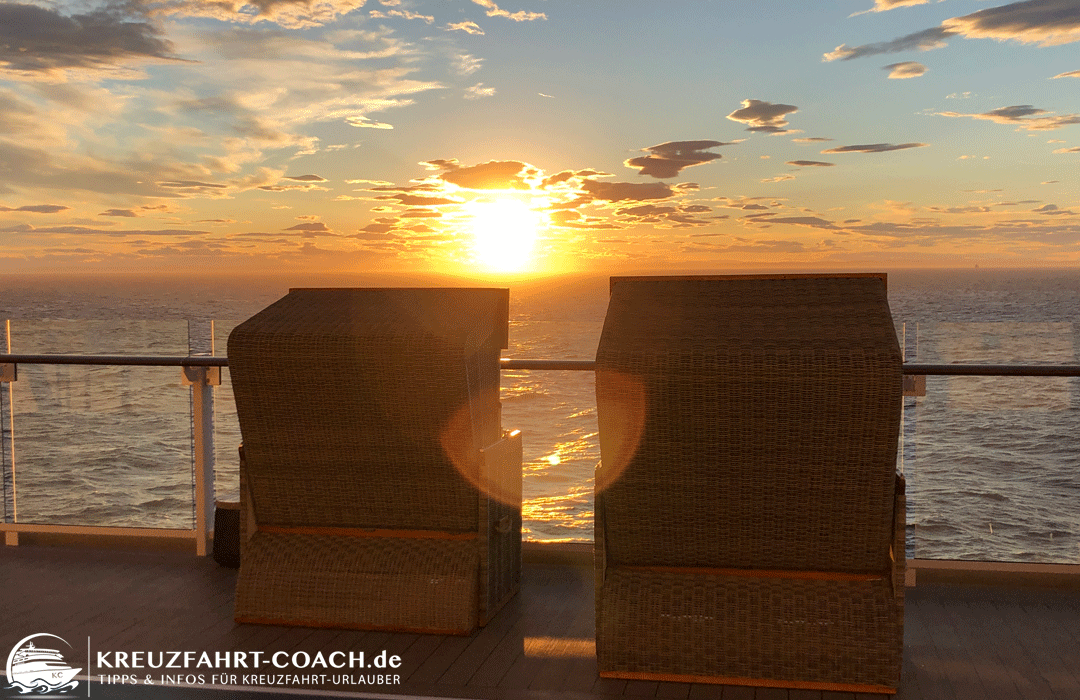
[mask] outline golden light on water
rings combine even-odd
[[[541,215],[527,203],[518,199],[507,198],[491,201],[477,201],[466,205],[468,216],[467,225],[473,237],[472,248],[476,261],[489,270],[504,272],[514,272],[529,269],[533,260],[533,252],[542,224]]]
[[[550,465],[555,466],[559,465],[561,462],[561,457],[557,454],[553,454],[546,457],[546,460]]]

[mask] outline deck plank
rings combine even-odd
[[[93,649],[297,652],[361,651],[401,656],[401,685],[321,689],[498,700],[525,700],[555,696],[584,699],[648,697],[733,700],[771,699],[880,700],[880,696],[599,679],[593,650],[592,570],[573,566],[527,566],[521,591],[484,629],[465,637],[237,624],[232,619],[235,573],[208,560],[177,554],[156,554],[25,546],[0,548],[0,604],[4,625],[0,632],[0,650],[30,634],[45,632],[63,637],[83,656],[88,635]],[[901,688],[895,700],[1028,699],[1080,697],[1080,590],[989,587],[933,583],[909,589],[905,623],[905,662]]]

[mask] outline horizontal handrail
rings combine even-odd
[[[903,368],[904,375],[986,376],[1067,377],[1080,377],[1080,365],[1071,364],[1067,365],[1001,364],[934,364],[904,363]]]
[[[0,354],[0,364],[39,364],[62,365],[104,365],[127,366],[181,366],[227,367],[229,363],[227,357],[206,356],[201,355],[185,356],[101,355],[48,354]]]
[[[0,354],[0,364],[100,365],[134,366],[228,367],[228,357],[212,356],[76,355],[72,354]],[[940,364],[904,363],[903,370],[904,375],[974,376],[1080,377],[1080,364]],[[563,360],[502,358],[500,365],[504,370],[542,370],[595,371],[596,363],[592,360]]]

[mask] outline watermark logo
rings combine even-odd
[[[15,645],[8,656],[6,671],[10,684],[6,689],[16,689],[21,693],[65,693],[78,687],[78,682],[72,679],[83,669],[70,667],[67,662],[61,649],[52,648],[60,645],[50,640],[58,640],[71,649],[71,645],[63,639],[54,635],[43,633],[38,633],[25,638]]]

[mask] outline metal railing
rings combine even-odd
[[[35,354],[0,354],[0,382],[16,382],[18,364],[113,366],[178,367],[182,369],[184,384],[191,386],[195,508],[195,528],[188,530],[160,530],[149,528],[118,528],[93,526],[22,524],[16,522],[0,523],[7,544],[18,544],[18,533],[63,533],[118,536],[162,536],[194,539],[198,556],[207,555],[215,508],[213,488],[215,471],[214,454],[213,387],[220,385],[222,367],[228,367],[228,357],[201,355],[182,356]],[[926,376],[1080,377],[1080,364],[940,364],[906,363],[902,365],[905,378],[905,395],[923,395]],[[595,371],[595,361],[503,358],[500,369],[523,371]],[[1074,574],[1080,571],[1080,565],[1035,564],[1033,570]],[[950,568],[951,563],[960,568],[968,568],[977,562],[960,562],[917,560],[927,568]],[[1029,571],[1033,566],[993,562],[995,571]]]
[[[228,357],[210,356],[91,355],[57,354],[0,354],[0,366],[24,364],[144,366],[179,367],[228,367]],[[946,376],[1010,376],[1033,377],[1080,377],[1080,364],[967,364],[957,363],[945,364],[903,363],[903,374],[909,376],[927,375]],[[501,370],[542,371],[595,371],[596,363],[592,360],[566,360],[501,358]]]

